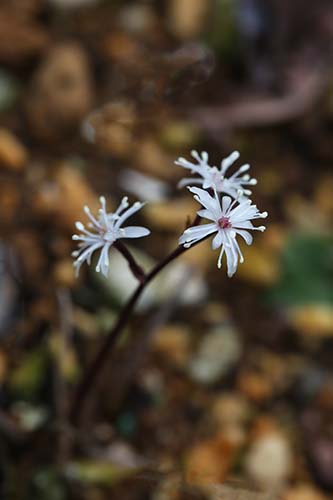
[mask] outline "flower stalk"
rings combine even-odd
[[[127,261],[130,269],[135,278],[141,283],[144,282],[145,278],[146,278],[146,274],[142,267],[137,263],[133,255],[132,254],[124,244],[119,240],[114,242],[113,246],[120,252]]]
[[[85,404],[93,388],[99,377],[103,372],[104,367],[114,347],[117,343],[134,310],[137,303],[143,292],[149,283],[166,267],[173,261],[189,249],[181,244],[176,249],[169,254],[164,260],[160,262],[148,273],[141,277],[141,281],[123,308],[115,324],[109,333],[93,361],[84,375],[82,380],[79,385],[73,400],[70,412],[70,419],[73,424],[77,424],[80,415],[84,414]],[[192,244],[192,247],[210,236],[210,235]],[[198,218],[197,216],[194,223],[198,224]]]

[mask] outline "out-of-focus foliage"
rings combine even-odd
[[[331,236],[309,235],[296,234],[290,236],[282,252],[280,266],[281,277],[279,281],[272,289],[270,295],[270,299],[279,304],[286,306],[290,306],[321,303],[322,304],[332,305],[333,297],[333,239]]]

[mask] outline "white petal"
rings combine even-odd
[[[197,236],[203,237],[216,231],[217,227],[215,223],[210,223],[208,224],[204,224],[190,227],[184,231],[184,235],[185,234],[192,236],[199,237]]]
[[[125,220],[138,211],[145,205],[145,203],[137,202],[135,202],[131,207],[126,210],[120,215],[118,220],[116,221],[115,226],[116,229],[120,229],[119,228]]]
[[[219,269],[221,268],[222,264],[222,258],[225,251],[225,249],[224,245],[222,245],[220,253],[218,258],[218,262],[217,265]]]
[[[103,247],[103,243],[97,243],[94,245],[90,246],[87,248],[78,256],[77,260],[83,262],[86,260],[90,260],[92,253],[99,248]]]
[[[211,212],[215,219],[216,220],[222,215],[220,205],[218,200],[214,197],[214,198],[206,191],[200,188],[194,187],[190,187],[189,190],[197,196],[195,199],[208,210]]]
[[[236,230],[236,233],[240,235],[245,241],[248,244],[246,245],[251,245],[253,240],[253,238],[251,234],[247,231],[243,230]]]
[[[210,220],[215,221],[215,218],[210,211],[206,209],[202,209],[203,210],[199,210],[197,213],[199,216]]]
[[[227,273],[229,277],[232,277],[235,273],[237,268],[237,264],[235,265],[234,255],[230,246],[225,246],[224,249],[226,255],[227,267]]]
[[[252,219],[251,214],[253,211],[253,209],[251,205],[251,200],[246,199],[248,200],[240,202],[238,206],[233,209],[229,214],[230,218],[233,223],[233,226],[238,220],[240,221],[248,219]]]
[[[150,230],[144,227],[140,226],[127,226],[129,227],[122,228],[121,232],[123,238],[138,238],[146,236],[150,234]]]
[[[213,239],[212,242],[212,246],[213,250],[215,250],[221,246],[223,241],[222,237],[222,233],[220,230]]]
[[[200,161],[198,165],[189,161],[184,158],[180,157],[179,159],[175,161],[175,164],[184,168],[191,170],[191,172],[194,172],[199,174],[200,176],[203,167],[202,166]]]
[[[216,225],[217,224],[212,223],[210,224],[206,224],[199,226],[194,226],[187,229],[184,232],[179,239],[179,244],[183,244],[188,242],[192,242],[193,243],[202,239],[209,235],[217,230]]]
[[[231,204],[232,200],[233,199],[228,196],[223,196],[222,199],[222,208],[223,214],[226,214]]]
[[[254,229],[254,227],[251,221],[247,220],[239,222],[235,222],[233,226],[235,230],[239,228],[242,229]]]
[[[108,276],[109,258],[108,254],[110,249],[111,243],[106,243],[108,244],[105,244],[101,251],[99,259],[96,266],[96,272],[100,272],[106,277]]]
[[[229,156],[222,160],[221,165],[221,172],[224,173],[225,173],[230,166],[240,157],[240,153],[237,151],[233,151]]]
[[[203,183],[203,179],[197,178],[185,178],[181,180],[180,180],[177,185],[178,188],[182,188],[182,187],[194,184],[202,185]]]

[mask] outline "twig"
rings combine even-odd
[[[306,113],[317,101],[321,96],[327,84],[327,74],[317,69],[311,71],[300,68],[294,77],[289,83],[288,89],[285,95],[277,97],[272,97],[253,95],[248,96],[239,99],[236,103],[213,108],[208,106],[197,109],[191,113],[192,118],[196,120],[200,126],[209,131],[214,132],[236,128],[254,126],[267,126],[280,124],[294,120]]]

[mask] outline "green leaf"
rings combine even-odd
[[[60,475],[56,470],[50,468],[46,468],[38,471],[33,478],[32,485],[29,497],[29,500],[45,500],[46,498],[49,500],[65,500],[67,497],[65,489],[64,483]]]
[[[268,296],[269,300],[278,304],[291,306],[320,303],[321,304],[333,304],[333,237],[307,234],[299,234],[289,238],[281,257],[281,279],[272,289]]]
[[[108,486],[112,485],[137,473],[140,468],[123,467],[113,463],[105,461],[90,461],[79,461],[68,464],[65,470],[65,474],[68,479],[84,483]]]
[[[48,351],[44,348],[40,348],[34,350],[25,357],[11,375],[9,383],[10,389],[16,394],[25,399],[32,399],[39,391],[46,378],[46,373],[48,362]]]

